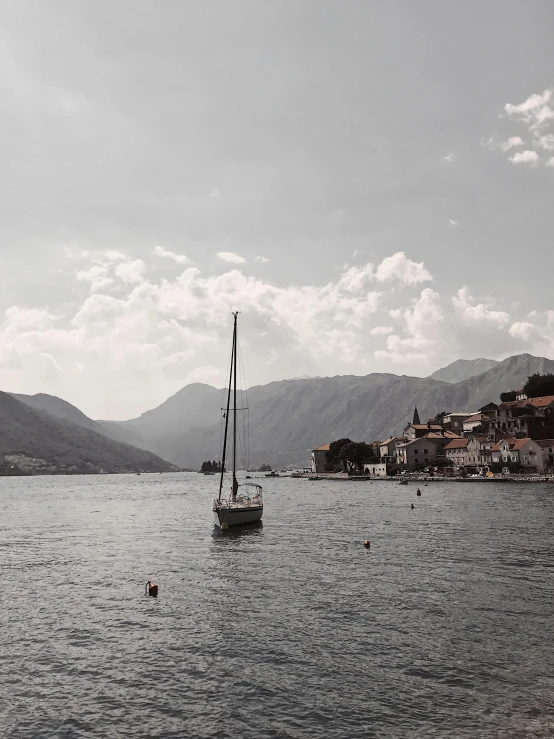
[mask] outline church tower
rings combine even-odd
[[[413,421],[411,422],[414,424],[418,424],[419,426],[420,422],[421,424],[417,408],[416,406],[414,409]]]

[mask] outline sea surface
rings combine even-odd
[[[415,485],[402,486],[388,482],[312,481],[286,478],[264,480],[264,527],[221,533],[214,529],[211,508],[217,477],[183,474],[0,479],[0,564],[3,578],[0,606],[0,737],[212,737],[277,738],[534,737],[554,737],[554,484],[430,483],[417,499]],[[143,596],[149,578],[159,584],[158,599]]]

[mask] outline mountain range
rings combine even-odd
[[[4,455],[42,460],[56,471],[71,469],[75,473],[96,472],[137,472],[142,471],[163,472],[176,468],[150,451],[139,449],[108,437],[101,427],[67,402],[53,396],[42,395],[32,396],[15,396],[0,391],[0,467],[3,463]]]
[[[308,464],[310,451],[321,444],[342,437],[369,441],[400,433],[411,418],[416,405],[423,420],[441,411],[474,411],[490,401],[498,402],[501,391],[520,388],[530,374],[554,372],[554,360],[522,354],[499,361],[485,359],[459,360],[425,378],[379,373],[362,376],[315,377],[284,380],[250,388],[247,392],[249,411],[249,460],[252,465],[266,462],[275,467]],[[186,386],[159,406],[129,421],[94,421],[66,401],[47,395],[13,395],[13,401],[31,408],[45,419],[86,431],[88,443],[98,444],[98,436],[119,450],[123,442],[135,454],[155,453],[158,466],[164,459],[178,466],[196,469],[204,459],[218,459],[221,452],[221,410],[225,402],[225,390],[199,383]],[[13,437],[11,441],[0,434],[0,451],[16,441]],[[0,403],[0,425],[4,427],[5,415],[4,404]],[[65,434],[63,443],[75,443]],[[146,467],[146,458],[140,457],[142,469]],[[18,437],[20,447],[25,438]]]

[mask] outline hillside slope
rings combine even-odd
[[[107,470],[112,472],[148,470],[158,472],[171,470],[172,465],[151,452],[135,448],[109,439],[105,436],[82,426],[49,414],[43,410],[33,408],[7,393],[0,392],[0,451],[4,454],[18,453],[42,459],[59,467],[73,466],[80,472]]]
[[[281,381],[251,388],[248,392],[250,412],[250,462],[254,464],[266,461],[275,466],[287,464],[307,464],[311,449],[327,441],[344,436],[359,440],[382,439],[401,432],[417,406],[423,421],[441,411],[474,411],[491,400],[497,402],[502,391],[521,387],[530,373],[554,371],[554,361],[525,354],[496,363],[486,372],[457,383],[445,383],[432,378],[420,378],[376,373],[364,377],[350,376]],[[205,385],[189,385],[156,409],[124,424],[124,428],[132,429],[153,451],[180,466],[196,467],[205,459],[219,457],[220,449],[222,391]]]
[[[430,378],[444,382],[453,383],[458,383],[488,371],[498,365],[499,361],[483,358],[471,360],[460,359],[438,370],[431,375]]]
[[[454,386],[425,378],[403,377],[386,374],[374,374],[364,377],[348,376],[310,380],[282,381],[252,388],[248,392],[250,412],[250,461],[257,464],[266,461],[273,465],[304,464],[309,460],[311,449],[329,440],[343,436],[368,440],[383,438],[402,429],[417,406],[423,418],[440,410],[467,406],[468,390],[463,386]],[[218,411],[215,424],[189,429],[184,423],[181,431],[160,434],[152,441],[152,448],[177,464],[190,466],[199,464],[202,459],[218,457],[221,431]]]
[[[44,411],[57,418],[65,420],[101,434],[115,441],[141,448],[144,441],[129,428],[114,422],[94,421],[73,405],[61,398],[46,394],[27,395],[11,393],[12,397],[39,411]]]
[[[521,389],[529,376],[534,373],[554,373],[554,360],[533,356],[525,353],[508,358],[483,374],[470,378],[463,383],[468,389],[469,397],[474,408],[480,407],[491,400],[499,402],[500,392]]]

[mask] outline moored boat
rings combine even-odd
[[[257,522],[261,520],[263,513],[262,487],[255,483],[246,482],[239,484],[236,474],[237,464],[237,410],[237,339],[237,321],[238,313],[234,313],[233,341],[232,345],[231,364],[226,410],[224,414],[225,426],[223,441],[222,467],[221,472],[218,498],[213,501],[213,509],[215,525],[223,530],[233,526],[243,525]],[[229,416],[231,412],[233,417],[232,432],[232,465],[231,488],[229,497],[223,497],[224,475],[229,427]],[[231,409],[231,393],[234,398]]]

